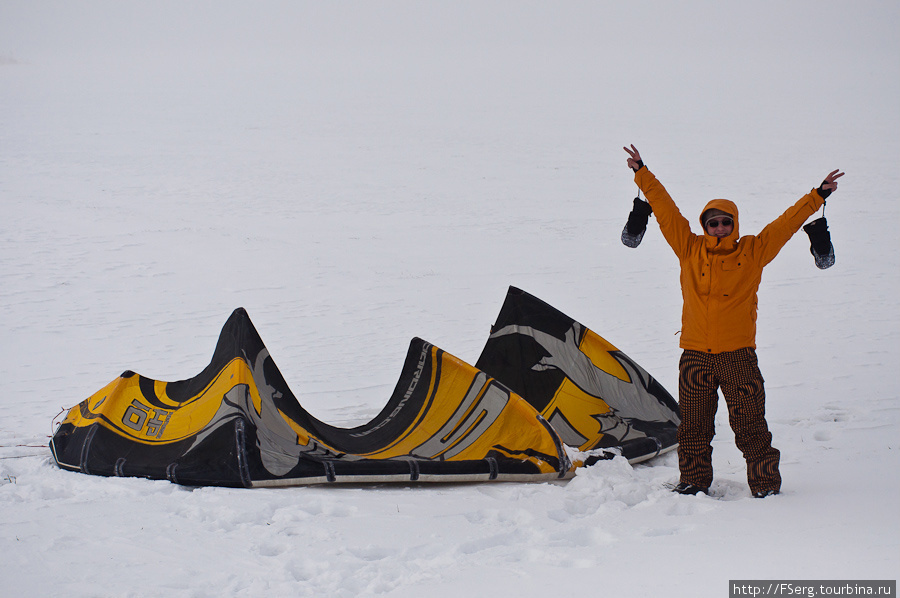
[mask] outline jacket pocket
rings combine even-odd
[[[746,256],[742,256],[732,257],[726,258],[722,260],[721,265],[723,271],[730,272],[738,271],[742,269],[747,262]]]

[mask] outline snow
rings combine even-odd
[[[897,235],[900,150],[900,7],[894,2],[522,2],[152,2],[5,0],[0,5],[0,375],[0,546],[3,595],[14,596],[484,596],[605,595],[726,596],[729,579],[897,579],[900,572],[898,446],[900,337]],[[676,393],[680,307],[677,264],[654,224],[634,251],[618,240],[636,190],[621,147],[633,142],[691,220],[711,197],[731,197],[741,208],[741,232],[756,232],[836,167],[848,172],[826,208],[838,260],[830,270],[818,271],[801,232],[766,270],[760,294],[758,345],[775,445],[782,451],[783,494],[766,500],[752,500],[724,408],[718,413],[713,497],[678,497],[663,487],[678,478],[674,453],[635,467],[616,459],[582,471],[568,484],[393,485],[255,490],[181,487],[167,482],[93,477],[56,469],[47,447],[53,419],[128,369],[165,381],[192,377],[208,363],[220,328],[234,307],[245,306],[294,393],[320,419],[343,426],[363,422],[380,410],[394,387],[410,337],[419,336],[473,364],[510,284],[538,296],[606,337]]]

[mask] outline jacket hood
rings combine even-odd
[[[704,235],[709,236],[703,222],[703,216],[709,209],[716,209],[731,215],[734,221],[733,232],[722,240],[732,240],[736,241],[739,237],[739,216],[738,209],[735,203],[726,199],[715,199],[708,202],[701,212],[700,218],[701,228],[703,229]]]

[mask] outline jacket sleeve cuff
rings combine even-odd
[[[642,166],[635,174],[634,179],[635,182],[641,191],[645,192],[647,187],[654,177],[646,166]]]
[[[824,203],[826,199],[830,193],[822,193],[818,188],[813,188],[810,193],[812,199],[815,207],[816,212]]]

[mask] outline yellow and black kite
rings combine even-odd
[[[59,467],[91,474],[166,479],[180,484],[258,487],[331,483],[461,481],[544,481],[571,477],[575,470],[563,443],[582,450],[611,448],[635,462],[674,447],[678,406],[650,376],[604,340],[546,304],[513,287],[476,368],[418,338],[412,339],[398,382],[384,409],[367,424],[353,428],[337,428],[315,419],[297,402],[244,309],[236,309],[222,329],[211,363],[196,377],[177,382],[156,381],[128,371],[70,410],[50,441],[53,456]]]
[[[54,457],[61,467],[92,474],[166,479],[186,485],[279,486],[330,482],[407,481],[544,480],[570,476],[572,467],[557,435],[528,403],[491,377],[421,339],[412,339],[399,382],[383,411],[366,425],[347,429],[330,426],[309,415],[294,397],[244,310],[238,308],[224,325],[210,365],[195,378],[166,384],[128,371],[71,410],[50,441]]]

